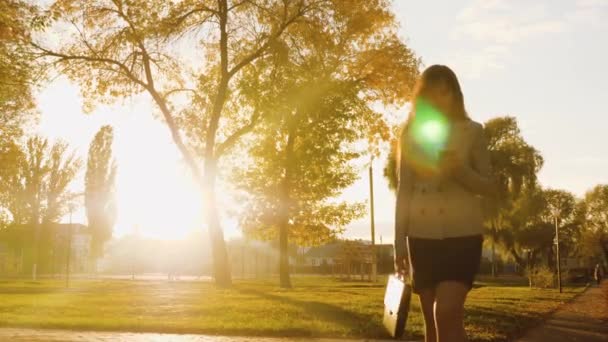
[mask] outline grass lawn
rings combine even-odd
[[[217,289],[211,283],[197,282],[184,282],[111,280],[88,280],[74,281],[70,289],[65,289],[62,280],[24,281],[0,281],[0,326],[79,329],[86,330],[109,330],[236,335],[349,337],[387,337],[382,326],[383,298],[384,285],[359,282],[347,282],[323,277],[293,277],[294,290],[280,290],[274,280],[250,280],[236,281],[233,289]],[[537,324],[548,313],[583,290],[583,288],[566,287],[561,295],[555,290],[530,289],[524,286],[494,282],[479,282],[470,294],[466,309],[466,325],[473,341],[504,341],[525,328]],[[417,298],[413,300],[407,329],[409,337],[421,338],[423,325]]]

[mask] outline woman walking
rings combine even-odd
[[[465,109],[463,96],[457,77],[451,69],[442,65],[433,65],[423,72],[416,87],[409,117],[400,137],[397,159],[398,171],[398,182],[395,223],[395,265],[398,272],[404,273],[409,269],[414,293],[418,293],[425,323],[425,342],[456,342],[467,341],[463,323],[465,299],[480,265],[483,238],[482,233],[483,222],[482,203],[484,197],[493,197],[495,187],[491,177],[491,167],[488,149],[482,125],[470,119]]]
[[[596,280],[596,284],[599,286],[601,284],[602,276],[602,269],[600,264],[598,263],[597,263],[594,270],[594,279]]]

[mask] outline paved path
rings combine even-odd
[[[559,309],[542,325],[529,331],[525,336],[517,341],[524,342],[608,342],[608,280],[604,280],[601,286],[592,285],[582,294],[569,303]]]
[[[268,338],[246,337],[233,337],[202,335],[160,334],[156,333],[133,333],[80,331],[41,329],[0,328],[0,341],[31,342],[142,342],[305,342],[309,341],[320,342],[387,342],[392,340],[358,339],[360,340],[295,338]]]

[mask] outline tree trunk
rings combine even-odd
[[[98,260],[102,257],[103,253],[101,252],[102,248],[100,245],[99,241],[98,241],[94,239],[91,241],[90,248],[90,253],[88,263],[89,261],[88,271],[96,276],[97,276],[97,264]]]
[[[35,281],[37,280],[39,269],[38,270],[39,265],[38,260],[39,262],[40,246],[40,229],[38,224],[36,224],[34,236],[34,240],[32,260],[32,280]]]
[[[532,269],[536,268],[536,258],[537,252],[536,250],[532,250],[530,256],[530,260],[529,265],[530,263],[530,268]]]
[[[36,203],[34,206],[33,225],[34,223],[34,241],[32,263],[32,280],[35,281],[37,280],[40,269],[40,261],[41,239],[41,233],[42,227],[39,218],[39,207],[37,200],[36,198]]]
[[[492,232],[492,237],[491,256],[492,260],[491,261],[491,273],[492,277],[496,277],[496,262],[495,258],[496,258],[495,248],[495,244],[497,233],[497,229],[496,227],[497,225],[495,221],[496,220],[492,220],[492,228],[491,226]]]
[[[217,157],[215,153],[216,141],[215,141],[221,115],[227,92],[228,84],[230,77],[228,73],[228,35],[227,31],[228,11],[226,0],[218,1],[219,11],[220,41],[220,54],[221,74],[217,92],[213,101],[213,107],[206,133],[207,135],[205,143],[205,155],[204,182],[205,186],[204,193],[207,218],[208,222],[213,258],[214,275],[217,285],[221,287],[229,287],[232,283],[230,265],[222,228],[220,222],[215,193],[215,185],[217,173]]]
[[[279,251],[280,255],[279,262],[280,288],[291,288],[292,286],[290,278],[289,266],[288,233],[288,219],[286,216],[282,221],[280,225],[279,240]]]
[[[291,288],[292,286],[290,279],[289,261],[288,238],[290,205],[291,201],[290,194],[290,183],[293,148],[295,137],[295,120],[291,117],[290,120],[288,118],[288,132],[287,141],[285,149],[284,164],[285,173],[283,181],[281,185],[279,196],[280,200],[279,227],[279,264],[280,286],[283,288]]]
[[[531,266],[530,253],[527,253],[526,261],[527,263],[526,267],[526,271],[528,279],[529,284],[529,288],[531,288],[533,287],[532,274]]]
[[[510,250],[510,253],[513,257],[515,261],[518,265],[520,267],[523,269],[526,269],[526,266],[523,259],[517,252],[514,247],[510,247],[509,252]]]
[[[232,285],[231,270],[223,232],[219,218],[215,190],[216,173],[215,172],[214,161],[205,160],[205,180],[206,187],[202,189],[204,196],[204,203],[206,218],[208,225],[209,235],[213,259],[213,276],[218,287],[229,287]]]

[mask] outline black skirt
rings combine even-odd
[[[480,234],[471,236],[455,237],[440,239],[433,239],[408,237],[408,245],[410,269],[410,273],[412,281],[413,292],[418,294],[423,289],[434,289],[441,281],[460,281],[471,289],[475,277],[479,270],[482,252],[483,236]]]

